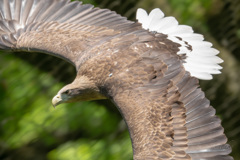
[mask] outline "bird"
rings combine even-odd
[[[59,0],[0,0],[0,49],[7,51],[25,51],[34,54],[44,53],[67,61],[76,68],[76,77],[73,82],[63,87],[52,100],[53,106],[66,103],[104,99],[110,99],[118,109],[127,125],[132,143],[133,160],[232,160],[231,147],[227,142],[227,138],[221,125],[221,120],[216,116],[216,112],[199,86],[199,79],[210,80],[213,74],[220,74],[222,68],[219,64],[224,61],[216,55],[220,52],[213,48],[211,43],[204,40],[203,35],[195,33],[191,26],[179,25],[177,20],[173,17],[166,17],[160,9],[153,9],[149,14],[143,9],[137,9],[137,21],[131,21],[110,10],[97,8],[89,4],[83,4],[79,1]]]

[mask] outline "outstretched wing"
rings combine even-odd
[[[126,81],[126,84],[121,86],[116,83],[114,100],[118,105],[123,113],[130,128],[130,132],[134,132],[133,136],[140,134],[140,139],[132,143],[142,143],[145,138],[147,139],[153,137],[150,141],[154,144],[142,144],[149,145],[148,149],[154,152],[151,156],[155,156],[157,151],[157,156],[162,158],[171,157],[177,159],[185,158],[213,160],[222,159],[231,159],[227,154],[231,152],[231,148],[226,144],[227,139],[223,133],[223,129],[220,124],[220,120],[215,115],[215,110],[210,106],[208,101],[201,90],[197,88],[199,82],[194,78],[190,77],[189,73],[183,69],[181,61],[169,51],[167,44],[160,45],[164,48],[161,52],[157,46],[150,43],[144,43],[144,45],[137,46],[131,50],[135,50],[139,55],[144,49],[148,51],[142,54],[140,59],[134,62],[134,56],[130,54],[130,49],[126,47],[124,61],[130,55],[131,67],[124,69],[127,73],[124,78],[124,74],[117,75],[119,80]],[[39,51],[61,57],[75,65],[76,67],[80,64],[79,60],[87,59],[91,55],[87,55],[92,48],[102,44],[110,38],[124,35],[132,31],[136,31],[141,30],[139,26],[133,22],[127,20],[111,11],[94,8],[90,5],[83,5],[78,2],[72,2],[64,0],[0,0],[0,48],[33,51]],[[139,154],[147,155],[152,152],[145,151]],[[141,137],[145,135],[144,132],[148,132],[150,137]],[[130,90],[124,88],[128,83]],[[141,85],[133,88],[133,84]],[[135,120],[138,124],[134,125]],[[131,131],[131,127],[136,127],[132,130]],[[154,51],[150,49],[154,47]],[[124,62],[122,66],[126,66]]]
[[[223,60],[216,56],[220,52],[213,48],[211,43],[204,40],[203,35],[194,33],[192,27],[185,25],[179,25],[177,20],[173,17],[164,17],[164,13],[159,9],[155,9],[151,11],[149,16],[146,11],[142,9],[138,9],[137,14],[137,18],[140,23],[142,23],[143,28],[148,30],[167,35],[167,39],[179,44],[179,50],[177,54],[182,57],[183,63],[186,70],[190,72],[191,75],[200,79],[207,80],[212,79],[212,74],[221,74],[220,70],[222,67],[218,64],[223,62]]]
[[[131,29],[137,29],[130,25],[135,22],[128,21],[124,18],[109,10],[103,9],[93,8],[93,6],[88,4],[82,6],[81,2],[71,2],[68,0],[0,0],[0,49],[10,49],[30,51],[39,51],[60,57],[70,62],[76,66],[77,62],[87,49],[104,42],[104,40],[112,36],[116,36],[117,33]]]
[[[109,86],[113,91],[113,100],[117,105],[125,118],[126,122],[128,126],[133,143],[134,155],[136,159],[173,159],[177,160],[181,159],[206,160],[232,160],[232,157],[228,156],[231,151],[231,147],[226,143],[227,139],[223,132],[224,130],[220,123],[222,122],[215,114],[215,109],[211,106],[209,101],[205,96],[201,89],[199,88],[198,79],[191,77],[190,73],[185,70],[180,58],[175,54],[175,50],[171,49],[172,43],[165,41],[158,41],[140,44],[132,47],[132,50],[128,48],[128,53],[123,56],[130,60],[123,63],[133,62],[121,69],[123,71],[114,77],[109,78]],[[127,58],[130,55],[136,55],[136,51],[138,56]]]

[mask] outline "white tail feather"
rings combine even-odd
[[[142,9],[138,9],[137,14],[137,20],[141,23],[143,28],[150,31],[154,31],[160,33],[166,34],[168,39],[176,43],[180,44],[178,55],[182,54],[186,54],[186,58],[184,64],[185,69],[193,76],[204,80],[208,80],[212,79],[212,74],[221,74],[220,70],[222,67],[218,65],[224,61],[216,55],[220,52],[212,47],[212,43],[204,41],[203,35],[194,33],[192,27],[185,25],[179,25],[177,20],[173,17],[164,17],[164,13],[159,9],[155,9],[151,11],[149,16],[146,11]]]

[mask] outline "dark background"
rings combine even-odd
[[[77,159],[86,160],[98,159],[99,160],[128,160],[132,159],[132,150],[129,135],[125,124],[117,110],[109,101],[104,101],[86,102],[71,104],[64,104],[54,109],[51,105],[51,99],[57,92],[62,87],[73,80],[75,75],[75,71],[73,67],[67,63],[59,59],[42,54],[17,53],[11,54],[0,51],[0,157],[1,160],[43,160],[47,159],[52,160],[73,160]],[[155,8],[161,8],[167,16],[175,16],[181,24],[187,24],[193,26],[194,30],[199,33],[204,34],[206,39],[212,42],[214,47],[221,51],[219,56],[224,60],[222,74],[214,76],[214,80],[208,81],[201,81],[201,87],[205,92],[207,97],[211,100],[211,104],[216,108],[218,116],[222,119],[226,134],[233,149],[232,155],[236,160],[240,160],[240,73],[240,0],[235,0],[126,0],[91,0],[82,2],[92,4],[101,8],[108,8],[134,21],[137,8],[141,7],[147,10],[148,12]]]

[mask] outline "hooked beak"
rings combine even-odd
[[[62,97],[58,94],[55,96],[54,96],[52,100],[52,104],[54,108],[58,105],[62,103],[63,103]]]

